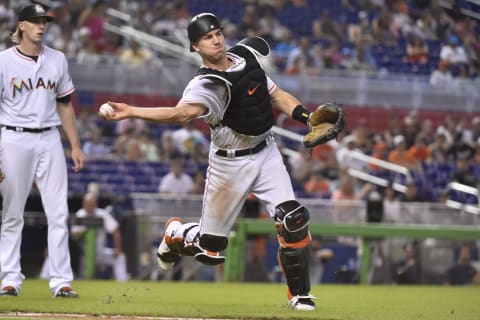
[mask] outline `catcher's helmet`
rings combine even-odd
[[[191,43],[197,42],[203,35],[215,29],[223,29],[223,28],[215,15],[211,13],[202,13],[193,17],[190,22],[187,28],[188,33],[188,37]],[[190,51],[193,52],[194,50],[190,43]]]

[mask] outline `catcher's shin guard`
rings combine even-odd
[[[278,239],[280,246],[278,254],[278,259],[285,276],[289,290],[288,298],[290,299],[295,296],[309,296],[310,286],[309,272],[310,262],[310,247],[311,237],[308,228],[309,214],[307,209],[295,200],[284,202],[277,206],[275,216]]]

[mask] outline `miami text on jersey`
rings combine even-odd
[[[16,93],[22,93],[22,92],[24,88],[28,91],[30,91],[36,89],[42,89],[51,90],[55,93],[57,85],[55,81],[51,81],[51,80],[46,81],[41,77],[39,77],[35,84],[34,82],[35,81],[30,78],[29,77],[26,81],[22,79],[22,80],[15,82],[13,81],[11,82],[12,86],[12,97],[14,98],[16,97]],[[14,80],[18,80],[15,77]]]

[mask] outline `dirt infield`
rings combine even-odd
[[[162,317],[140,316],[107,315],[96,315],[74,314],[66,314],[44,313],[33,313],[16,312],[12,313],[0,313],[0,320],[5,319],[16,319],[20,320],[33,319],[44,320],[48,319],[63,320],[101,320],[105,319],[124,320],[235,320],[233,319],[218,319],[196,318],[174,318]]]

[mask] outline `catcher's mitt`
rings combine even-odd
[[[310,130],[304,137],[303,142],[305,147],[310,148],[336,138],[338,134],[344,127],[344,112],[338,104],[334,103],[325,103],[317,108],[310,116],[308,123]]]

